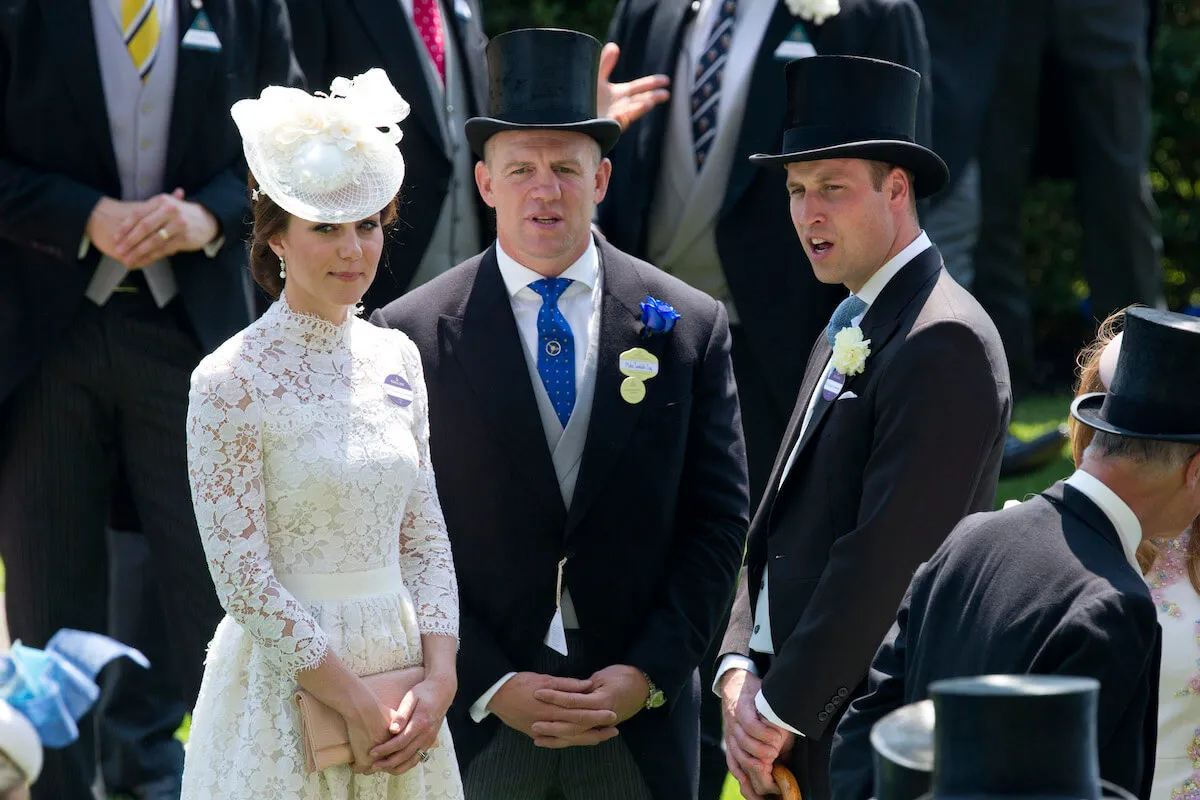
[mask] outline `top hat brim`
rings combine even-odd
[[[484,158],[484,146],[491,137],[499,132],[519,130],[550,130],[583,133],[593,138],[600,146],[602,155],[607,155],[615,145],[622,132],[621,125],[616,120],[604,118],[565,123],[519,123],[488,117],[473,117],[465,123],[465,134],[469,144],[476,155],[480,158]]]
[[[1139,431],[1112,424],[1102,416],[1102,407],[1107,396],[1106,392],[1084,394],[1074,400],[1071,407],[1071,414],[1075,419],[1091,428],[1108,433],[1132,438],[1192,444],[1200,444],[1200,433],[1164,433]]]
[[[766,154],[755,154],[750,156],[751,162],[763,166],[784,168],[786,164],[829,159],[850,158],[879,161],[894,164],[911,171],[915,178],[914,192],[918,199],[929,197],[945,187],[949,179],[949,171],[943,159],[931,150],[918,144],[896,140],[866,140],[839,144],[825,147],[774,155]]]

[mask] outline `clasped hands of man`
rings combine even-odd
[[[220,226],[214,215],[201,204],[187,201],[183,189],[178,188],[170,194],[160,194],[143,201],[122,201],[107,197],[102,198],[93,209],[86,226],[86,234],[93,246],[131,269],[140,269],[177,253],[201,250],[220,236]]]
[[[744,800],[761,800],[768,795],[778,795],[780,791],[771,774],[776,760],[789,754],[795,742],[796,735],[771,723],[760,714],[755,705],[755,698],[761,687],[761,679],[748,671],[741,669],[732,669],[721,676],[720,687],[727,767],[738,783]]]
[[[508,726],[532,738],[535,745],[548,748],[595,745],[619,735],[616,727],[643,709],[650,693],[649,684],[641,671],[629,665],[614,665],[597,671],[588,679],[575,679],[528,672],[519,672],[505,683],[489,702],[487,709]]]

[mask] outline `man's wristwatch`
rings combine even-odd
[[[649,693],[644,705],[645,710],[649,710],[661,707],[665,704],[665,696],[661,689],[658,688],[647,673],[643,671],[642,673],[647,683],[649,689]]]

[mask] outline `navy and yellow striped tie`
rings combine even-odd
[[[719,6],[715,10],[712,28],[706,42],[705,49],[695,69],[691,98],[691,116],[694,144],[694,154],[698,171],[702,169],[706,158],[715,141],[723,73],[730,51],[738,4],[737,0],[718,0]]]
[[[156,57],[160,32],[155,0],[122,0],[121,22],[124,41],[143,84],[147,79]]]

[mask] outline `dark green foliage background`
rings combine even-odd
[[[1200,0],[1161,0],[1161,18],[1152,63],[1154,81],[1153,114],[1154,133],[1151,157],[1151,180],[1161,213],[1168,302],[1172,309],[1200,306],[1200,135]],[[1058,329],[1077,329],[1081,318],[1079,309],[1086,292],[1079,252],[1080,234],[1074,214],[1072,185],[1064,181],[1041,181],[1029,191],[1024,212],[1027,267],[1039,318],[1039,339],[1054,338]],[[561,26],[586,31],[603,40],[616,0],[485,0],[487,30],[492,35],[513,28],[531,26]]]

